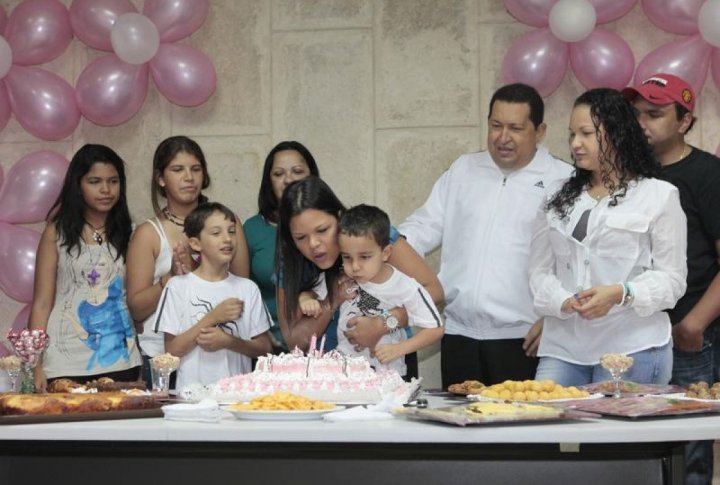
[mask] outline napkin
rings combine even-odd
[[[162,406],[165,420],[208,422],[219,422],[222,415],[218,402],[211,399],[204,399],[196,403],[181,403]]]
[[[325,414],[321,417],[326,421],[332,422],[347,421],[366,421],[370,420],[375,421],[395,419],[394,417],[390,412],[377,410],[375,405],[371,406],[357,406],[341,411],[333,412]]]

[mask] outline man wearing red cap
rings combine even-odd
[[[695,96],[690,85],[678,77],[667,74],[657,74],[634,87],[623,90],[623,94],[633,103],[640,123],[667,179],[679,188],[682,207],[687,215],[688,233],[687,260],[688,270],[686,294],[669,313],[673,324],[674,358],[672,383],[684,386],[697,381],[712,383],[720,381],[720,276],[718,260],[720,253],[720,158],[685,143],[685,136],[694,123]],[[712,480],[713,454],[712,441],[690,443],[686,451],[687,484],[710,484]]]

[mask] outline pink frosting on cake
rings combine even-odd
[[[385,393],[390,393],[405,383],[396,371],[375,372],[363,356],[349,357],[335,351],[328,352],[322,355],[306,355],[296,349],[292,354],[270,355],[259,358],[254,373],[235,376],[219,381],[213,389],[214,396],[221,400],[248,400],[263,394],[279,391],[289,391],[313,399],[345,403],[368,402],[379,402]]]

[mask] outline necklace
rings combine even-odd
[[[685,144],[684,143],[683,150],[680,157],[677,161],[676,163],[681,161],[682,160],[686,157],[686,151],[689,145]]]
[[[91,236],[94,241],[99,245],[102,245],[104,240],[102,235],[105,231],[104,230],[105,226],[104,225],[98,228],[95,227],[87,221],[84,222],[93,230],[92,236]]]
[[[167,220],[177,226],[184,228],[184,218],[181,218],[175,215],[171,212],[167,206],[162,210],[163,215],[165,216]]]

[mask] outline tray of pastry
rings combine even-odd
[[[527,403],[512,402],[480,401],[464,405],[460,405],[426,409],[414,408],[403,409],[400,413],[412,419],[442,422],[461,426],[474,425],[494,425],[541,422],[598,417],[598,415],[565,408]]]
[[[150,396],[144,395],[140,396],[117,392],[80,394],[7,394],[0,396],[0,424],[22,424],[123,419],[135,419],[157,417],[162,417],[161,404]]]

